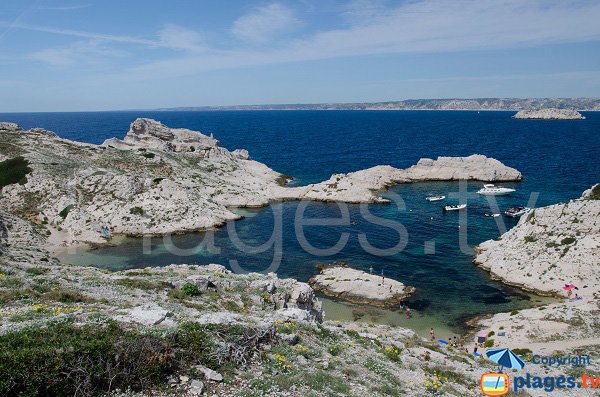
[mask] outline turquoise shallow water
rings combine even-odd
[[[600,113],[588,113],[585,121],[546,121],[512,120],[509,112],[343,112],[141,112],[33,114],[0,114],[0,119],[18,122],[26,127],[40,126],[57,131],[63,137],[97,143],[112,135],[122,137],[135,117],[152,117],[172,126],[196,129],[213,134],[228,148],[246,147],[255,159],[296,178],[295,183],[303,184],[326,179],[331,173],[352,171],[380,164],[408,167],[422,157],[479,153],[494,157],[524,173],[523,182],[502,184],[518,190],[514,195],[498,198],[499,208],[527,204],[532,194],[538,194],[535,206],[547,205],[578,197],[584,189],[598,181],[600,145]],[[473,266],[471,253],[460,248],[460,232],[465,233],[468,245],[473,246],[485,240],[498,237],[502,229],[514,226],[516,221],[505,218],[484,218],[491,204],[483,197],[468,197],[469,207],[464,220],[456,213],[443,214],[439,203],[429,203],[423,199],[430,194],[458,192],[458,183],[432,182],[396,186],[390,193],[402,197],[405,207],[400,209],[394,205],[370,205],[369,211],[378,217],[403,224],[408,236],[406,247],[400,252],[384,257],[370,254],[361,247],[358,236],[363,233],[370,243],[380,248],[390,248],[398,242],[398,234],[394,229],[365,220],[358,205],[348,205],[350,224],[328,227],[306,226],[306,241],[319,248],[332,247],[343,233],[348,233],[348,242],[340,252],[327,256],[317,256],[306,251],[298,241],[294,229],[294,217],[300,204],[293,202],[281,204],[283,230],[280,248],[252,254],[242,252],[231,242],[228,228],[221,228],[214,233],[215,244],[221,253],[212,253],[204,249],[191,249],[186,256],[175,255],[161,239],[152,239],[150,253],[144,254],[141,239],[125,239],[117,246],[69,255],[64,259],[71,263],[96,265],[118,269],[181,263],[221,263],[227,266],[234,258],[245,270],[262,271],[268,269],[274,257],[281,251],[281,260],[277,274],[305,280],[316,273],[315,264],[333,261],[345,261],[356,267],[381,273],[417,287],[417,291],[408,303],[421,323],[437,322],[452,330],[461,330],[467,319],[475,315],[528,306],[532,303],[530,296],[490,280],[487,274]],[[249,245],[258,245],[270,239],[278,206],[253,210],[242,210],[246,218],[232,225],[241,241]],[[336,204],[311,203],[306,210],[306,217],[339,217],[341,213]],[[172,244],[181,248],[194,248],[206,233],[173,236]],[[482,184],[470,182],[467,190],[474,193]],[[339,319],[347,317],[349,312],[338,306]],[[389,313],[376,316],[393,322]],[[457,196],[445,202],[459,202]]]

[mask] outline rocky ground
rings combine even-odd
[[[582,114],[575,110],[569,109],[547,108],[543,108],[541,109],[530,109],[522,110],[516,113],[513,117],[515,119],[529,119],[552,120],[569,120],[586,119]]]
[[[123,140],[109,139],[101,146],[69,141],[58,137],[52,132],[39,128],[23,131],[16,124],[6,123],[0,124],[0,162],[13,161],[29,168],[16,183],[5,186],[0,197],[0,205],[11,212],[45,227],[51,234],[49,241],[52,245],[83,243],[106,244],[108,239],[102,233],[102,227],[109,227],[113,234],[135,235],[177,233],[211,228],[240,217],[229,209],[233,207],[264,206],[273,201],[306,199],[311,200],[353,202],[384,202],[377,192],[394,184],[426,180],[446,180],[469,179],[488,181],[521,180],[521,173],[497,161],[480,155],[465,157],[441,157],[436,160],[422,159],[414,166],[404,170],[388,166],[380,166],[347,174],[335,174],[328,181],[301,187],[285,187],[285,183],[289,178],[250,158],[247,150],[239,149],[231,152],[219,145],[216,139],[188,129],[171,129],[154,120],[137,119]]]

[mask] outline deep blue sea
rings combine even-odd
[[[136,116],[154,118],[172,127],[182,127],[213,134],[228,149],[247,148],[253,158],[295,178],[293,183],[304,184],[326,180],[332,173],[349,172],[380,164],[407,167],[417,162],[420,157],[463,156],[478,153],[493,157],[521,171],[524,176],[523,182],[502,184],[517,189],[513,195],[497,198],[500,208],[527,204],[533,192],[539,194],[534,206],[548,205],[579,197],[581,192],[600,180],[600,113],[586,112],[586,120],[562,121],[513,120],[510,112],[414,111],[236,111],[211,112],[135,112],[0,114],[0,120],[16,122],[26,128],[39,126],[55,131],[63,137],[97,144],[110,137],[123,137]],[[398,241],[398,233],[388,227],[371,223],[362,218],[357,204],[349,206],[352,225],[329,227],[305,227],[306,238],[312,245],[322,248],[333,246],[344,231],[350,235],[345,248],[333,256],[320,257],[306,253],[294,235],[294,216],[299,203],[283,203],[283,221],[282,258],[277,274],[305,280],[316,273],[315,264],[342,260],[356,267],[375,272],[417,287],[417,292],[408,302],[417,318],[434,319],[452,331],[462,328],[466,319],[473,316],[528,306],[534,298],[490,280],[488,275],[472,265],[472,255],[459,250],[459,230],[467,233],[470,246],[501,235],[496,219],[510,229],[517,221],[504,218],[487,219],[482,215],[489,211],[489,203],[483,198],[469,198],[466,219],[460,221],[458,213],[443,214],[439,203],[428,203],[423,199],[430,194],[447,194],[458,190],[458,183],[431,182],[396,186],[392,191],[402,197],[406,209],[400,210],[394,205],[372,205],[368,207],[374,215],[402,223],[408,234],[408,244],[404,250],[391,256],[381,257],[365,253],[358,241],[358,234],[365,234],[371,244],[380,248],[393,247]],[[215,232],[215,243],[222,251],[217,255],[201,249],[182,257],[171,254],[160,239],[153,239],[152,254],[142,256],[141,239],[125,239],[119,246],[78,253],[67,258],[69,262],[110,267],[116,269],[164,265],[174,263],[227,263],[234,258],[247,270],[261,271],[268,268],[274,255],[273,248],[261,254],[244,254],[230,242],[226,227]],[[272,236],[274,213],[270,208],[242,211],[247,217],[234,225],[241,240],[250,245],[262,244]],[[340,211],[336,204],[311,203],[305,213],[311,217],[340,217]],[[193,247],[204,233],[175,236],[172,241],[179,247]],[[391,321],[388,314],[375,313],[391,323],[398,323],[400,316]],[[435,243],[435,254],[426,253],[425,245]],[[475,192],[482,183],[469,183],[469,191]],[[459,201],[455,198],[445,201],[452,204]],[[349,308],[356,318],[356,309]]]

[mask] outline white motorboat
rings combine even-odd
[[[447,197],[443,195],[437,195],[435,196],[430,196],[426,197],[426,200],[431,202],[444,200]]]
[[[483,215],[486,217],[498,217],[501,215],[498,213],[487,213]]]
[[[532,210],[531,208],[527,207],[511,207],[505,211],[505,216],[516,218],[528,213]]]
[[[465,209],[467,206],[467,204],[459,204],[457,205],[448,205],[443,207],[443,210],[446,211],[453,211]]]
[[[478,194],[485,195],[506,195],[511,193],[515,191],[515,189],[508,188],[504,187],[496,186],[492,184],[485,184],[484,187],[477,191]]]

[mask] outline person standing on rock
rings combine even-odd
[[[410,319],[412,317],[412,313],[410,308],[408,307],[407,306],[405,313],[407,318]]]
[[[385,280],[383,268],[381,272],[382,280],[382,284],[385,284]]]
[[[431,339],[433,342],[435,339],[435,333],[433,327],[430,329],[430,333]]]

